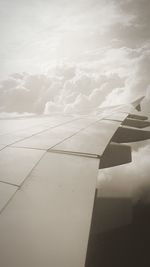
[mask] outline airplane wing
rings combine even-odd
[[[106,168],[130,162],[131,160],[131,147],[122,143],[137,141],[150,138],[149,132],[140,129],[150,125],[146,117],[133,114],[133,108],[140,109],[141,98],[128,105],[110,107],[101,111],[95,116],[71,116],[55,115],[34,117],[1,119],[0,130],[0,241],[0,267],[84,267],[91,221],[97,178],[99,169]]]

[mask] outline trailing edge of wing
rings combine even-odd
[[[145,128],[150,126],[150,122],[145,120],[140,120],[127,118],[122,122],[122,125],[133,127],[138,128]]]
[[[116,144],[114,143],[110,143],[106,148],[101,158],[100,163],[99,169],[108,168],[124,164],[129,163],[132,161],[131,156],[131,147],[129,146]]]
[[[148,117],[147,116],[143,116],[135,114],[130,114],[126,117],[130,119],[143,120],[148,120]]]
[[[112,138],[112,142],[121,143],[125,143],[141,141],[150,139],[150,131],[139,130],[134,128],[123,127],[119,127],[116,132]]]

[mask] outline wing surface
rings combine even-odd
[[[9,267],[84,267],[92,214],[97,177],[99,168],[115,166],[116,162],[112,162],[111,156],[115,153],[122,153],[124,150],[126,156],[131,151],[115,141],[115,145],[112,139],[119,127],[128,127],[121,125],[129,114],[131,115],[133,108],[140,105],[141,98],[132,105],[110,107],[109,109],[104,109],[95,116],[63,116],[61,115],[1,120],[0,131],[0,214],[0,266]],[[124,163],[125,155],[121,160],[119,159],[119,164]],[[115,135],[115,140],[118,140]]]

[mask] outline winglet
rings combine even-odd
[[[142,100],[146,97],[144,96],[141,97],[137,99],[131,103],[134,108],[138,111],[141,111],[141,104]]]

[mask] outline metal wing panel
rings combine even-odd
[[[4,149],[6,145],[0,144],[0,150]]]
[[[0,214],[1,212],[5,206],[15,193],[16,192],[18,188],[15,186],[11,185],[1,182],[0,183]]]
[[[16,133],[21,130],[35,129],[39,127],[53,127],[63,123],[67,123],[67,122],[72,120],[76,118],[73,116],[64,116],[56,115],[54,116],[40,116],[26,117],[22,117],[7,119],[0,119],[0,135],[12,133]]]
[[[40,150],[27,149],[19,148],[7,147],[0,151],[0,181],[2,181],[7,183],[14,184],[20,186],[21,184],[30,172],[41,158],[45,152]]]
[[[47,267],[51,266],[56,267],[84,267],[92,213],[97,176],[98,172],[99,160],[94,158],[75,157],[75,156],[51,153],[47,152],[46,154],[32,172],[23,185],[3,212],[0,219],[0,231],[1,235],[0,242],[0,266],[6,267],[34,267],[32,266],[40,267],[42,266]]]
[[[58,127],[59,125],[66,124],[76,119],[72,116],[52,116],[48,117],[46,116],[40,117],[36,116],[38,117],[25,118],[21,118],[8,120],[0,120],[0,144],[5,145],[9,145],[30,137],[30,136],[38,134],[54,127]]]
[[[101,121],[96,122],[82,131],[62,142],[54,147],[53,150],[64,151],[88,154],[94,155],[98,155],[98,156],[102,155],[106,146],[109,142],[112,136],[120,124],[120,122],[104,120],[99,120]]]
[[[81,119],[78,119],[65,124],[59,125],[58,126],[51,129],[35,135],[22,141],[18,142],[15,143],[14,146],[17,147],[36,148],[37,149],[48,149],[52,147],[66,139],[74,135],[80,131],[96,121],[96,119],[92,118],[85,118]]]
[[[111,120],[114,121],[120,121],[120,122],[124,121],[124,120],[127,116],[127,114],[125,113],[118,113],[120,112],[116,113],[106,116],[105,119]]]

